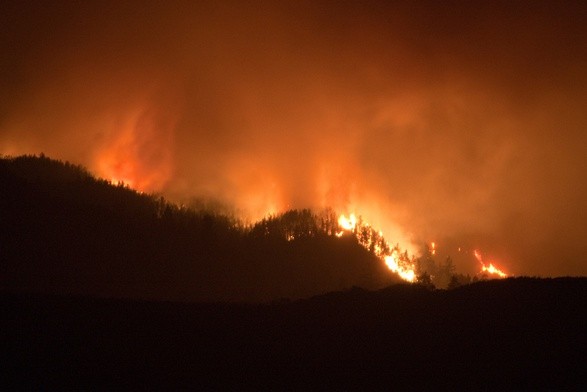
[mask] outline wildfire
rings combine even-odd
[[[137,169],[135,162],[128,160],[124,160],[114,154],[103,153],[98,164],[98,169],[101,175],[102,176],[108,179],[114,184],[124,184],[135,189],[142,189],[143,184],[138,182],[136,174]]]
[[[504,278],[508,276],[507,274],[496,267],[491,262],[487,265],[483,262],[481,254],[476,250],[475,249],[474,254],[474,255],[481,265],[481,272],[484,273],[488,273],[488,274],[497,276],[501,278]]]
[[[405,281],[412,282],[416,281],[417,277],[416,270],[416,264],[413,258],[409,259],[407,253],[401,253],[398,247],[391,247],[383,237],[383,233],[372,229],[370,225],[352,213],[348,215],[343,214],[339,216],[338,221],[339,231],[335,232],[336,237],[340,237],[347,233],[353,234],[364,248],[374,253],[377,257],[383,261],[389,270],[396,274]],[[504,278],[509,275],[498,268],[491,262],[487,264],[483,262],[482,256],[479,251],[475,250],[474,255],[481,265],[481,269],[480,273],[484,273],[490,276],[500,278]],[[437,248],[436,242],[430,242],[429,249],[431,255],[435,255]],[[462,252],[461,247],[457,251]]]
[[[344,233],[345,231],[352,232],[354,231],[357,224],[357,220],[355,214],[351,213],[348,218],[343,214],[339,216],[338,223],[339,225],[342,230],[338,231],[336,234],[337,237],[341,237]]]
[[[172,147],[172,133],[175,119],[169,118],[147,105],[139,105],[135,108],[112,124],[112,133],[97,150],[93,166],[99,176],[108,180],[115,184],[124,184],[138,191],[151,191],[159,189],[165,184],[171,175],[172,163],[171,151]]]
[[[386,256],[384,258],[386,266],[393,272],[399,275],[403,279],[410,282],[414,282],[416,277],[414,269],[399,264],[397,260],[397,255],[393,254],[392,255]]]
[[[343,214],[338,218],[338,223],[341,230],[335,233],[336,237],[341,237],[345,232],[352,233],[356,236],[359,243],[366,249],[373,251],[376,256],[381,259],[390,270],[398,275],[403,279],[409,282],[414,282],[416,278],[415,267],[413,262],[407,258],[407,255],[401,255],[397,247],[393,248],[386,242],[381,231],[378,232],[372,229],[368,223],[358,220],[355,214],[351,213],[348,217]]]

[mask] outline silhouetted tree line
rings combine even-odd
[[[308,209],[294,210],[268,217],[248,226],[227,212],[226,208],[215,211],[216,204],[195,203],[189,208],[170,203],[159,195],[136,192],[126,186],[95,177],[82,166],[54,160],[42,155],[0,158],[0,176],[2,183],[0,194],[0,258],[3,274],[0,281],[2,287],[47,291],[61,290],[116,295],[190,299],[251,300],[306,296],[353,286],[375,289],[400,280],[377,258],[394,251],[400,262],[415,264],[419,284],[431,288],[454,288],[474,281],[467,275],[457,274],[450,258],[441,264],[428,252],[415,259],[395,246],[391,248],[379,232],[359,220],[354,234],[337,238],[333,235],[340,232],[337,214],[330,208],[316,213]]]
[[[331,236],[337,226],[335,214],[330,210],[315,215],[309,210],[295,210],[264,219],[252,225],[246,225],[234,218],[208,209],[198,210],[169,203],[159,195],[139,193],[125,186],[94,177],[83,167],[41,156],[3,157],[0,161],[0,286],[4,288],[52,292],[70,292],[116,296],[200,300],[265,300],[283,297],[301,297],[358,285],[367,288],[378,288],[397,281],[374,255],[365,249],[352,237],[340,239]]]
[[[444,261],[439,262],[427,246],[423,246],[424,250],[421,256],[415,260],[415,267],[418,282],[428,287],[441,288],[447,288],[452,289],[467,284],[471,283],[471,279],[464,275],[456,273],[456,268],[451,257],[447,257]]]
[[[452,258],[448,255],[444,260],[440,261],[433,255],[428,247],[424,245],[422,255],[414,259],[415,263],[415,269],[417,277],[417,282],[427,287],[432,288],[448,289],[450,290],[477,282],[492,279],[487,273],[479,273],[473,276],[457,272]]]

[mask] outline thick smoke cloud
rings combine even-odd
[[[587,274],[587,228],[587,134],[587,31],[584,23],[587,7],[583,2],[407,2],[385,7],[377,2],[155,2],[9,2],[1,5],[0,154],[40,153],[86,165],[98,175],[124,181],[143,190],[161,192],[179,202],[206,196],[234,206],[250,219],[289,208],[329,206],[359,212],[390,239],[412,249],[425,242],[437,241],[440,255],[452,254],[460,271],[473,272],[478,268],[470,257],[458,258],[457,249],[469,252],[477,247],[511,273],[535,275]]]

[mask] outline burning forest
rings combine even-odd
[[[358,214],[339,214],[333,209],[314,211],[308,209],[290,210],[248,222],[209,203],[187,207],[169,203],[159,196],[136,191],[121,182],[95,178],[84,168],[43,157],[24,156],[2,159],[4,235],[15,240],[4,248],[3,256],[7,265],[13,265],[14,271],[6,275],[2,283],[5,288],[35,288],[41,290],[68,290],[99,294],[209,300],[270,300],[282,297],[298,298],[356,286],[377,289],[389,284],[402,281],[440,288],[452,288],[479,280],[507,277],[492,263],[484,264],[478,251],[472,254],[481,266],[475,275],[458,273],[450,256],[438,261],[437,246],[423,247],[420,254],[411,254],[398,243],[388,242],[383,232],[374,228]],[[58,278],[46,282],[25,274],[18,260],[26,260]],[[37,227],[36,235],[30,239],[29,227]],[[51,225],[62,225],[62,231],[52,232]],[[107,270],[96,274],[100,265],[109,266]],[[71,268],[78,271],[80,275],[64,273]],[[117,275],[118,284],[108,280]]]
[[[435,1],[411,2],[286,2],[260,1],[254,6],[231,1],[168,2],[98,1],[49,3],[6,1],[0,13],[0,155],[45,154],[53,158],[83,165],[95,175],[146,193],[157,193],[176,204],[189,206],[194,199],[226,207],[247,224],[291,210],[331,208],[341,214],[359,216],[389,241],[390,254],[381,255],[388,266],[409,280],[417,277],[399,255],[424,256],[433,241],[436,245],[433,256],[441,261],[450,256],[456,269],[474,277],[484,265],[473,256],[478,249],[488,261],[484,274],[499,277],[498,269],[510,275],[553,276],[587,274],[587,266],[578,256],[585,253],[587,182],[585,178],[585,112],[583,102],[587,101],[585,3],[572,1],[561,4],[460,3],[450,7]],[[397,256],[392,251],[396,243],[403,249]]]
[[[0,5],[0,306],[0,344],[11,359],[1,363],[0,389],[106,389],[108,380],[138,377],[141,391],[170,376],[181,385],[163,382],[162,389],[267,390],[297,389],[356,390],[573,390],[587,382],[571,383],[572,376],[587,374],[584,342],[587,234],[587,2],[583,0],[490,1],[172,0],[87,0],[81,1],[3,0]],[[85,383],[50,383],[57,377],[82,374]],[[17,374],[17,388],[2,383]]]

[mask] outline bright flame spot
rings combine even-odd
[[[398,253],[397,248],[393,249],[388,244],[383,238],[382,231],[376,231],[372,229],[369,224],[363,221],[358,221],[355,214],[351,213],[348,217],[342,213],[337,221],[342,230],[335,233],[335,237],[340,237],[346,232],[353,232],[358,241],[364,248],[373,252],[379,259],[383,260],[387,267],[393,272],[397,274],[403,279],[409,282],[414,282],[416,278],[415,268],[412,261],[407,260],[403,260]]]
[[[495,274],[503,278],[507,277],[507,274],[497,268],[491,263],[490,262],[489,266],[482,265],[482,271],[485,272],[492,274]]]
[[[436,254],[436,246],[435,242],[431,242],[430,249],[431,254],[434,255]]]
[[[392,272],[396,273],[403,279],[410,282],[414,282],[415,278],[415,273],[413,269],[402,266],[398,263],[394,255],[390,255],[384,257],[385,263]]]
[[[475,250],[474,251],[474,255],[481,265],[481,272],[487,273],[492,275],[496,275],[499,277],[504,278],[508,276],[507,274],[496,267],[490,261],[489,265],[487,265],[483,262],[482,257],[479,251]]]
[[[338,222],[341,228],[348,231],[352,231],[356,228],[357,220],[355,214],[351,213],[348,218],[344,215],[340,215]]]

